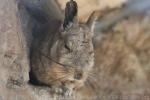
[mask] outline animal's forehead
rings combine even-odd
[[[92,42],[89,40],[92,40],[92,35],[91,30],[90,32],[88,28],[85,29],[83,28],[80,28],[76,29],[72,29],[66,32],[66,39],[69,41],[67,42],[72,41],[76,41],[76,43],[82,42],[81,43],[85,41],[88,42]]]
[[[69,30],[65,31],[66,34],[77,34],[75,35],[80,34],[82,34],[80,33],[85,34],[86,33],[88,35],[87,33],[90,33],[90,29],[88,27],[81,25],[83,26],[76,25],[72,26]]]
[[[93,49],[92,38],[92,34],[89,30],[88,28],[84,27],[74,27],[69,30],[65,32],[65,45],[67,45],[67,47],[71,50],[68,52],[62,53],[62,55],[60,61],[60,62],[64,63],[68,65],[74,66],[76,68],[86,68],[93,65],[93,62],[94,56],[90,53],[94,51]],[[65,48],[64,50],[66,50]]]

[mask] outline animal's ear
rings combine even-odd
[[[114,24],[118,21],[116,16],[114,16],[114,13],[112,16],[112,12],[113,14],[116,10],[113,11],[113,9],[110,13],[109,10],[107,14],[106,12],[108,11],[99,12],[101,11],[98,12],[98,11],[93,12],[91,16],[90,15],[89,19],[86,24],[87,24],[91,31],[93,35],[93,40],[94,46],[95,46],[101,42],[101,40],[105,34],[104,35],[105,31],[110,30],[111,27],[115,25]],[[118,16],[120,16],[119,14],[121,13],[117,13]]]
[[[102,34],[101,34],[104,29],[105,31],[106,26],[107,28],[107,22],[105,25],[106,20],[102,18],[108,15],[102,13],[105,11],[94,11],[89,18],[86,24],[87,24],[93,35],[93,40],[94,44],[99,42],[99,41],[101,37],[101,35],[104,35]]]

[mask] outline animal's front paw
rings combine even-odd
[[[60,87],[52,87],[52,90],[53,94],[62,95],[63,93],[63,89]]]
[[[69,97],[73,95],[73,93],[72,89],[66,88],[68,87],[64,87],[62,88],[63,90],[63,96],[67,97],[66,96],[68,97],[69,95]]]
[[[67,97],[65,96],[69,97],[67,96],[72,96],[73,94],[73,93],[72,89],[70,89],[66,87],[52,87],[52,90],[53,94],[61,95]]]

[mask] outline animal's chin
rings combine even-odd
[[[84,81],[82,80],[77,81],[79,80],[69,80],[69,79],[65,81],[60,82],[62,83],[62,86],[66,87],[72,90],[76,90],[82,88],[80,87],[84,86]]]

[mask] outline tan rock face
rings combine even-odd
[[[128,0],[74,0],[78,3],[79,11],[78,15],[79,17],[79,21],[85,23],[88,19],[91,14],[96,10],[102,10],[106,8],[113,8],[121,6],[121,5],[127,1]],[[57,0],[57,1],[59,4],[62,10],[64,10],[65,6],[67,1],[70,1],[68,0]]]

